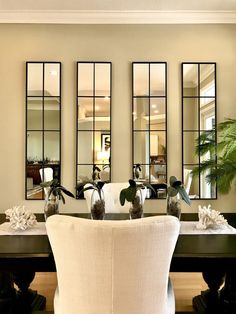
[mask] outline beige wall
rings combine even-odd
[[[101,61],[111,61],[113,65],[112,142],[112,181],[127,181],[131,176],[131,61],[167,61],[168,65],[168,173],[180,177],[181,173],[181,98],[180,77],[181,62],[188,61],[215,61],[217,65],[218,121],[222,121],[224,117],[236,117],[236,97],[235,86],[236,64],[236,26],[226,25],[129,25],[75,25],[0,25],[0,36],[1,40],[0,59],[0,140],[1,147],[0,160],[0,211],[4,211],[11,206],[19,204],[24,204],[36,212],[42,212],[44,201],[24,201],[24,194],[25,128],[25,61],[62,61],[62,67],[62,181],[63,185],[73,191],[75,183],[75,103],[76,61],[82,60]],[[226,196],[219,196],[218,200],[211,202],[214,208],[223,211],[234,211],[236,202],[235,191]],[[85,201],[67,199],[66,204],[61,210],[70,212],[77,211],[85,211]],[[165,201],[158,201],[148,200],[145,205],[147,211],[165,212]],[[191,208],[184,206],[184,211],[196,211],[198,204],[209,204],[209,201],[193,201]]]

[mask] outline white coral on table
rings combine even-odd
[[[6,219],[10,221],[10,227],[15,230],[25,230],[30,227],[32,227],[37,223],[36,216],[29,210],[25,209],[25,207],[23,206],[13,206],[12,208],[8,209],[5,211],[6,217]]]
[[[204,206],[202,208],[200,205],[198,207],[199,209],[198,217],[199,215],[199,221],[196,225],[196,228],[202,230],[204,230],[208,228],[215,228],[222,227],[228,225],[228,223],[227,221],[219,211],[212,209],[211,210],[211,205],[208,205],[208,207]]]

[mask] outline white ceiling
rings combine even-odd
[[[170,24],[179,23],[236,23],[236,0],[86,0],[43,0],[39,1],[33,0],[0,0],[0,23],[52,23],[83,24],[87,23],[92,24],[159,24],[166,23]]]

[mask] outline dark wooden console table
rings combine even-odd
[[[208,291],[199,296],[194,298],[193,303],[194,307],[203,313],[226,314],[236,313],[236,235],[180,235],[172,258],[171,267],[171,272],[202,272],[203,276],[209,287]],[[29,294],[29,286],[34,277],[34,272],[55,272],[56,270],[53,256],[48,239],[46,235],[27,235],[13,236],[0,236],[0,308],[1,306],[1,300],[6,299],[10,300],[15,295],[12,282],[14,281],[20,289],[23,298]],[[127,219],[129,215],[123,214],[108,214],[106,219]],[[230,224],[236,227],[236,214],[224,214]],[[182,214],[181,220],[197,220],[197,214]],[[39,298],[37,302],[40,304],[36,310],[44,308],[44,300]],[[75,216],[89,218],[89,214],[72,214]],[[219,294],[219,289],[225,278],[225,287]],[[0,223],[4,221],[6,215],[0,214]],[[38,221],[43,221],[43,215],[37,215]],[[32,308],[28,311],[23,314],[28,314]],[[30,298],[36,297],[30,294]],[[8,314],[14,312],[3,312]],[[146,214],[148,216],[155,214]]]

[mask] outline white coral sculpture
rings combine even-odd
[[[208,205],[208,207],[205,206],[201,207],[200,205],[198,206],[199,210],[198,217],[199,215],[199,221],[196,225],[196,228],[202,230],[209,228],[216,228],[224,226],[228,224],[227,220],[226,220],[220,212],[213,209],[211,209],[211,205]]]
[[[34,226],[37,222],[36,217],[30,210],[25,209],[25,207],[23,206],[13,206],[12,208],[8,209],[5,211],[6,217],[6,219],[10,221],[10,227],[15,230],[25,230],[30,227]]]

